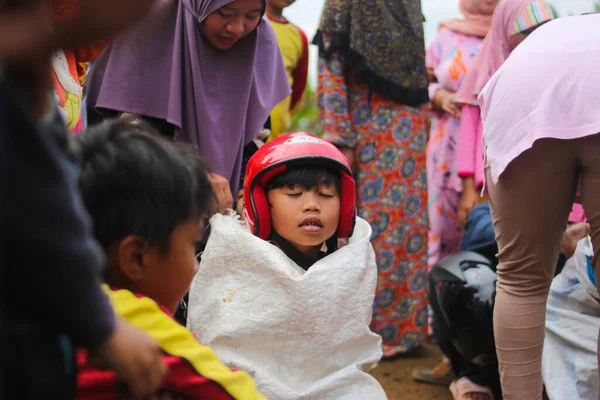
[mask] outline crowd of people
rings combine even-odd
[[[461,18],[443,21],[430,45],[425,47],[421,0],[325,0],[317,34],[311,38],[282,14],[295,0],[26,0],[0,0],[0,107],[2,326],[2,393],[5,398],[308,399],[386,399],[385,390],[369,372],[379,361],[409,355],[431,338],[445,356],[436,369],[415,369],[415,380],[448,386],[454,400],[596,399],[599,393],[597,343],[600,321],[595,273],[599,266],[600,228],[594,199],[600,128],[597,62],[600,57],[600,13],[559,18],[547,0],[459,0]],[[309,41],[318,47],[317,103],[322,132],[291,133],[292,117],[302,106],[307,91]]]

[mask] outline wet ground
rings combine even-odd
[[[437,386],[418,383],[413,380],[411,376],[412,368],[420,366],[434,367],[441,359],[441,354],[437,348],[431,344],[427,344],[409,355],[407,355],[396,359],[392,361],[381,361],[377,367],[370,373],[377,378],[384,388],[390,400],[452,400],[452,397],[447,387]]]

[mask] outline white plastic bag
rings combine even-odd
[[[369,330],[377,275],[374,253],[370,244],[371,229],[366,221],[358,218],[354,234],[346,246],[317,262],[307,272],[299,267],[277,247],[252,235],[235,218],[217,215],[211,219],[211,234],[190,291],[188,325],[202,343],[213,348],[221,360],[231,367],[246,371],[253,376],[261,393],[271,399],[326,399],[337,400],[350,399],[371,400],[386,399],[385,393],[377,380],[365,372],[381,358],[381,338]]]
[[[588,261],[593,255],[592,246],[589,237],[579,241],[575,254],[567,261],[562,272],[553,281],[547,302],[546,331],[542,362],[542,373],[547,392],[550,400],[596,400],[598,391],[597,339],[600,326],[600,297],[588,274]]]

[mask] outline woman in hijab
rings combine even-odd
[[[160,0],[152,13],[142,24],[125,33],[112,43],[94,65],[88,81],[88,106],[103,117],[123,113],[137,114],[151,123],[163,134],[194,145],[209,162],[212,168],[211,180],[217,196],[218,212],[233,207],[232,193],[236,193],[241,169],[244,145],[254,139],[262,129],[272,109],[291,92],[275,35],[270,25],[263,17],[267,0]]]
[[[320,54],[318,96],[325,138],[343,151],[356,171],[359,215],[370,223],[373,229],[372,242],[376,253],[379,271],[378,286],[371,329],[383,337],[383,355],[388,358],[408,351],[420,345],[427,335],[426,275],[427,271],[427,188],[425,164],[425,148],[427,141],[424,107],[429,101],[420,0],[326,0],[319,30],[313,42],[318,45]]]
[[[472,62],[490,28],[493,13],[498,0],[461,0],[459,6],[464,18],[449,20],[441,23],[438,31],[427,51],[427,67],[433,74],[429,87],[429,94],[433,111],[431,131],[427,151],[428,212],[429,216],[428,267],[432,268],[441,258],[458,251],[460,238],[460,229],[458,217],[458,205],[462,188],[455,166],[456,154],[458,144],[460,107],[454,101],[455,94],[465,73],[471,68]]]
[[[503,396],[505,400],[536,400],[542,398],[541,358],[544,339],[546,301],[566,222],[580,181],[582,203],[591,226],[593,249],[600,249],[600,117],[598,113],[600,106],[600,78],[597,67],[600,60],[600,14],[560,18],[541,27],[514,50],[503,65],[490,79],[479,95],[483,121],[483,137],[486,159],[485,178],[499,251],[498,279],[494,316],[494,331],[499,362]],[[496,44],[497,50],[514,48],[514,41],[505,35]],[[595,251],[592,264],[598,274],[600,264],[599,251]]]

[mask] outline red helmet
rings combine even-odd
[[[338,238],[349,238],[353,231],[356,218],[355,195],[355,184],[348,161],[341,151],[331,144],[315,135],[299,132],[281,136],[263,145],[248,161],[244,182],[244,212],[246,223],[253,234],[265,240],[271,236],[271,215],[264,186],[276,176],[287,171],[291,167],[298,166],[317,165],[340,171],[340,215],[337,233]]]

